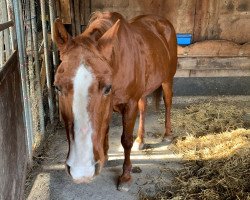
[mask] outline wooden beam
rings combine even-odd
[[[246,43],[242,45],[230,41],[222,40],[205,40],[207,41],[198,42],[188,46],[182,47],[183,46],[178,46],[178,57],[239,57],[239,56],[243,57],[250,56],[250,43]]]
[[[74,5],[74,1],[72,0],[70,0],[70,9],[71,23],[72,36],[75,37],[76,35],[76,28],[75,22],[74,18],[75,20]]]
[[[10,21],[0,24],[0,31],[2,31],[12,26],[14,26],[14,22],[13,21]]]
[[[76,35],[77,35],[81,34],[81,30],[80,15],[80,7],[79,0],[74,0],[74,12],[75,16],[74,14],[75,20],[75,25]]]
[[[70,3],[73,1],[71,0],[59,0],[57,4],[57,6],[61,7],[58,9],[61,9],[57,12],[61,15],[59,15],[62,20],[63,23],[66,24],[71,24],[72,20],[71,22],[71,14]]]
[[[175,77],[245,77],[250,76],[250,70],[234,70],[236,69],[228,70],[230,69],[224,70],[190,70],[186,70],[178,69],[176,73]]]
[[[91,9],[91,0],[85,0],[85,8],[84,12],[85,16],[84,18],[85,20],[85,25],[87,25],[89,21],[92,10]]]
[[[250,70],[250,57],[188,57],[184,58],[179,58],[178,61],[178,69],[191,70],[233,70],[231,69],[238,70]]]

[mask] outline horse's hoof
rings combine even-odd
[[[132,181],[133,180],[128,180],[130,181],[122,182],[119,181],[117,189],[120,191],[124,192],[128,192],[130,188]]]
[[[133,144],[132,151],[139,151],[144,149],[144,143],[139,143],[135,141]]]
[[[173,140],[173,136],[171,135],[167,135],[169,136],[164,136],[162,140],[163,143],[170,144]]]

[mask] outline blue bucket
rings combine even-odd
[[[191,34],[177,34],[177,44],[183,46],[190,45],[191,44],[192,36]]]

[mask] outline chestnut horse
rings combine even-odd
[[[162,87],[164,100],[166,109],[165,131],[163,139],[168,140],[171,136],[170,110],[172,102],[172,92],[173,78],[176,71],[177,59],[177,53],[176,34],[174,29],[170,22],[161,17],[153,15],[147,15],[139,16],[129,21],[125,20],[121,14],[107,12],[103,13],[99,12],[93,15],[87,28],[82,34],[74,38],[69,35],[61,21],[57,19],[54,24],[54,40],[59,48],[61,63],[56,72],[54,85],[59,92],[59,97],[60,109],[65,125],[69,147],[69,150],[66,163],[67,169],[75,182],[79,183],[91,181],[95,175],[99,173],[107,159],[108,149],[108,140],[109,124],[113,110],[122,114],[123,131],[121,138],[121,142],[124,149],[124,157],[123,172],[118,181],[118,190],[128,190],[132,179],[130,173],[132,165],[131,166],[130,155],[133,144],[133,129],[139,109],[140,115],[140,123],[137,137],[134,145],[141,149],[143,147],[145,108],[146,110],[146,96],[152,93],[160,87]]]

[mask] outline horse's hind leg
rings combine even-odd
[[[145,116],[147,105],[147,98],[145,97],[143,97],[139,100],[138,105],[139,110],[140,114],[139,125],[137,136],[137,137],[133,145],[133,150],[142,150],[144,146],[144,141],[145,125]]]
[[[162,83],[163,93],[165,95],[163,95],[165,107],[165,133],[163,137],[163,141],[165,141],[170,142],[172,139],[171,121],[171,111],[172,101],[173,91],[172,93],[173,80],[167,81]]]

